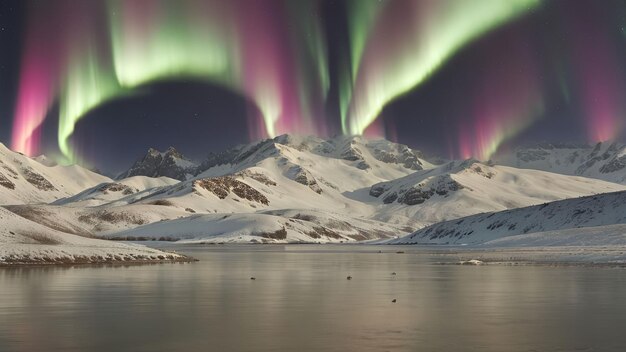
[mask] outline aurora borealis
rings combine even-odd
[[[74,143],[81,124],[96,109],[141,94],[154,83],[182,80],[199,82],[232,92],[248,102],[245,133],[250,140],[288,133],[327,135],[342,134],[379,134],[419,148],[425,143],[427,149],[454,157],[488,159],[503,144],[530,132],[542,139],[549,137],[541,127],[565,120],[587,143],[622,137],[626,97],[624,64],[626,47],[626,5],[618,1],[595,2],[590,0],[343,0],[181,0],[69,0],[37,1],[21,1],[19,45],[15,45],[18,64],[12,106],[3,108],[13,117],[1,119],[0,131],[11,131],[11,148],[32,156],[45,151],[41,141],[54,133],[57,147],[65,163],[83,161],[82,148]],[[225,116],[203,116],[204,120],[224,121]]]

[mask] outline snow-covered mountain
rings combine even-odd
[[[186,218],[191,222],[200,223],[207,236],[214,235],[210,230],[219,217],[196,216],[203,214],[216,214],[229,215],[229,221],[246,218],[250,227],[246,231],[254,234],[263,232],[263,223],[286,228],[287,238],[271,238],[275,241],[350,241],[383,238],[412,231],[403,223],[387,224],[367,218],[375,211],[375,206],[366,202],[371,198],[365,190],[359,198],[354,192],[368,189],[372,184],[407,175],[422,167],[433,167],[430,163],[415,157],[415,152],[385,141],[374,142],[356,138],[336,139],[333,144],[314,137],[301,138],[283,136],[278,139],[270,140],[240,148],[235,163],[214,165],[195,177],[182,182],[162,181],[139,176],[101,185],[49,205],[10,207],[11,210],[32,220],[61,228],[65,231],[85,235],[112,236],[119,231],[121,237],[147,237],[160,232],[157,227],[168,228],[167,220]],[[172,237],[185,231],[184,226],[168,236]],[[189,238],[188,233],[184,233],[178,238]],[[343,230],[337,229],[335,225],[342,226]],[[132,235],[127,232],[136,228]],[[240,215],[231,217],[232,212]],[[146,180],[156,180],[149,184]]]
[[[164,153],[152,151],[128,173],[146,172],[152,175],[178,170],[177,179],[165,177],[134,176],[114,181],[107,179],[49,204],[16,204],[5,208],[31,221],[64,233],[82,236],[124,239],[162,239],[192,242],[340,242],[385,239],[401,236],[436,223],[481,213],[506,210],[570,198],[626,190],[626,185],[589,178],[556,174],[544,171],[481,163],[475,160],[455,161],[440,165],[433,164],[420,153],[405,146],[387,141],[345,136],[329,139],[285,135],[234,148],[212,155],[199,165],[192,164],[172,148]],[[31,159],[25,158],[42,167],[46,167]]]
[[[48,203],[62,198],[67,197],[104,182],[111,182],[110,178],[95,173],[77,165],[67,166],[59,166],[42,157],[32,159],[10,150],[0,143],[0,205],[13,204]]]
[[[463,161],[454,161],[432,169],[420,171],[398,179],[373,185],[368,192],[386,206],[380,206],[375,218],[386,221],[385,214],[401,215],[420,221],[426,225],[483,212],[489,212],[517,208],[557,200],[588,195],[626,190],[626,186],[594,179],[556,174],[537,170],[523,169],[497,165],[487,165],[471,159]]]
[[[405,145],[395,143],[384,140],[367,140],[361,137],[347,137],[341,136],[330,139],[325,139],[314,137],[299,137],[291,135],[282,135],[272,139],[267,139],[254,144],[240,145],[218,153],[212,153],[199,165],[194,164],[175,149],[171,147],[165,152],[160,152],[152,148],[127,171],[121,174],[117,179],[122,179],[130,176],[167,177],[183,180],[190,179],[210,169],[220,166],[230,165],[234,169],[241,169],[254,165],[267,158],[280,154],[280,147],[286,147],[324,157],[347,161],[353,166],[363,170],[371,169],[372,165],[371,160],[376,160],[375,166],[381,167],[379,163],[398,165],[409,170],[420,170],[431,164],[425,160],[421,152],[412,149]]]
[[[512,244],[516,241],[522,243],[531,244],[539,240],[550,241],[549,235],[560,236],[559,240],[563,243],[569,243],[563,239],[563,235],[576,234],[580,228],[596,228],[590,232],[601,236],[600,227],[626,224],[626,191],[622,191],[556,201],[533,206],[497,212],[484,213],[435,224],[429,227],[419,230],[408,236],[393,241],[393,243],[419,244],[481,244],[499,241],[501,245],[507,243]],[[626,226],[621,226],[622,234],[626,234]],[[614,227],[609,233],[616,232]]]
[[[117,177],[117,179],[122,179],[134,176],[165,177],[181,180],[184,180],[197,172],[198,165],[185,157],[173,147],[169,147],[165,152],[161,152],[155,149],[150,148],[145,156],[137,160],[131,168]]]
[[[435,165],[422,158],[421,154],[404,146],[382,140],[371,141],[361,137],[340,137],[329,140],[285,135],[277,138],[235,148],[209,159],[198,169],[203,171],[183,181],[139,176],[102,184],[49,205],[35,205],[13,206],[8,209],[31,220],[70,233],[111,238],[169,239],[197,242],[249,241],[264,242],[334,242],[378,239],[404,235],[414,230],[438,222],[483,212],[497,211],[584,195],[625,190],[626,186],[588,178],[561,175],[535,170],[521,170],[504,166],[482,164],[474,160],[451,162],[444,165]]]
[[[290,135],[282,135],[272,139],[268,139],[255,144],[238,146],[221,153],[212,154],[202,163],[200,171],[205,171],[216,166],[228,164],[234,165],[246,163],[253,164],[279,151],[278,146],[286,146],[303,152],[307,152],[320,156],[352,162],[351,165],[360,169],[366,170],[371,168],[374,160],[384,163],[398,165],[411,170],[420,170],[429,165],[421,152],[412,149],[405,145],[395,143],[385,140],[368,140],[359,136],[340,136],[329,139],[325,139],[314,137],[301,137]]]
[[[524,169],[535,169],[569,175],[574,175],[595,178],[618,183],[626,184],[626,145],[616,142],[601,142],[593,146],[587,145],[561,144],[551,144],[547,143],[525,148],[519,148],[511,153],[506,153],[493,158],[496,163]]]

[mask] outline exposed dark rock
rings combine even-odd
[[[39,189],[43,191],[53,191],[57,190],[50,182],[41,175],[36,173],[32,168],[28,167],[22,169],[22,173],[27,181],[34,186]]]
[[[248,177],[259,182],[269,186],[277,186],[277,183],[266,175],[259,172],[253,172],[249,170],[245,170],[236,174],[236,176],[239,176],[243,178]]]
[[[130,195],[135,193],[138,192],[138,189],[129,186],[121,183],[106,183],[97,188],[97,190],[105,194],[109,192],[122,192],[123,195]]]
[[[283,228],[274,232],[271,232],[261,233],[260,236],[261,237],[269,239],[282,240],[283,240],[287,238],[287,232],[285,228],[283,226]]]
[[[15,189],[15,184],[8,179],[7,177],[2,174],[0,174],[0,186],[13,190]]]
[[[377,198],[381,195],[388,190],[388,186],[384,184],[376,184],[371,187],[369,193],[372,196]]]
[[[362,160],[362,155],[360,150],[357,148],[353,146],[349,148],[341,154],[341,158],[345,160],[352,161]]]
[[[183,156],[182,154],[172,147],[163,153],[155,149],[150,148],[145,156],[139,160],[126,172],[118,176],[119,179],[135,176],[162,177],[168,177],[180,180],[185,180],[189,174],[196,174],[197,170],[197,166]]]
[[[372,153],[377,160],[387,163],[400,164],[409,169],[416,170],[422,170],[423,166],[419,159],[419,158],[424,156],[420,152],[412,150],[408,146],[399,144],[390,144],[393,148],[390,150],[382,150],[377,148],[373,149]]]
[[[369,164],[364,161],[360,161],[356,166],[358,169],[365,170],[369,169],[372,167]]]
[[[610,173],[618,171],[624,169],[625,166],[626,168],[626,155],[624,155],[616,158],[601,167],[600,170],[601,173]]]
[[[310,173],[299,166],[295,165],[290,169],[288,173],[292,178],[295,181],[308,187],[317,193],[321,195],[322,191],[316,180]]]
[[[265,205],[269,205],[269,200],[257,190],[243,182],[239,181],[232,177],[228,176],[223,177],[199,179],[192,182],[194,188],[198,187],[209,191],[221,199],[225,199],[231,192],[240,198],[260,203]]]
[[[165,199],[158,199],[160,200],[156,200],[149,203],[148,204],[160,206],[171,206],[175,205],[170,201]]]
[[[396,200],[400,203],[408,205],[415,205],[424,203],[427,200],[435,193],[434,190],[430,189],[425,191],[415,187],[411,187],[410,189],[405,192]]]
[[[397,193],[395,192],[389,194],[383,198],[383,203],[385,204],[389,204],[395,202],[398,197]]]
[[[343,239],[344,237],[333,231],[325,227],[319,226],[314,226],[311,231],[307,233],[310,237],[315,238],[319,238],[324,237],[336,239]]]
[[[78,220],[81,222],[86,223],[92,225],[96,225],[95,230],[101,229],[99,223],[103,222],[108,223],[114,224],[121,223],[127,223],[137,225],[142,225],[146,223],[146,220],[138,216],[122,211],[117,211],[101,210],[94,213],[90,212],[79,215]]]

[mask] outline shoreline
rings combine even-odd
[[[329,243],[325,244],[309,243],[207,243],[183,243],[156,241],[148,241],[153,247],[142,241],[147,248],[164,252],[164,254],[139,256],[115,256],[107,257],[88,255],[80,255],[49,257],[38,255],[7,256],[0,263],[0,268],[22,267],[81,266],[121,266],[130,265],[192,263],[198,261],[189,254],[184,254],[182,248],[219,250],[223,248],[278,248],[303,249],[317,251],[345,251],[359,253],[406,255],[432,255],[443,259],[431,264],[438,265],[482,265],[491,266],[495,265],[516,266],[570,266],[626,268],[626,246],[556,246],[534,247],[500,247],[425,245],[400,245],[380,243]],[[471,264],[470,261],[479,261],[479,264]]]
[[[180,264],[197,262],[198,260],[192,257],[185,256],[178,258],[152,259],[142,260],[113,260],[93,261],[78,259],[80,260],[57,260],[19,261],[4,261],[0,262],[0,268],[23,267],[58,267],[81,266],[101,266],[105,267],[114,266],[126,266],[145,265],[149,264],[153,265],[158,264]]]

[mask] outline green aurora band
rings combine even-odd
[[[350,12],[355,18],[349,21],[357,24],[351,26],[351,44],[352,79],[354,84],[344,84],[344,98],[351,96],[349,106],[344,107],[347,111],[343,132],[347,134],[362,134],[369,125],[373,122],[388,103],[420,85],[457,52],[467,44],[489,31],[525,13],[539,5],[540,0],[482,0],[478,1],[458,0],[429,0],[421,2],[399,1],[385,1],[384,8],[378,9],[373,3],[366,6],[366,10]],[[406,25],[399,29],[397,22],[402,15]],[[377,12],[378,17],[371,27],[373,14]],[[394,16],[385,16],[388,11],[393,12]],[[353,87],[353,92],[348,94],[348,87]],[[370,30],[369,35],[361,32]]]
[[[203,80],[243,94],[256,104],[264,121],[265,134],[271,136],[299,129],[303,132],[316,133],[324,131],[324,126],[316,126],[314,106],[323,106],[330,86],[326,47],[322,27],[316,17],[310,14],[316,10],[316,2],[301,0],[287,2],[285,17],[294,30],[291,37],[285,39],[290,44],[286,49],[279,32],[272,23],[273,17],[255,16],[249,19],[243,15],[250,6],[257,6],[244,0],[222,1],[195,1],[175,2],[163,0],[147,1],[107,0],[108,41],[95,50],[91,43],[99,43],[95,31],[88,32],[78,41],[72,44],[73,49],[60,89],[60,111],[58,137],[59,148],[69,163],[78,159],[69,141],[79,120],[91,110],[108,101],[133,92],[137,87],[161,80],[187,78]],[[293,59],[290,67],[279,60],[280,56]],[[258,34],[246,26],[259,28]]]
[[[179,1],[157,0],[112,0],[76,3],[72,0],[60,0],[52,6],[37,2],[29,3],[40,18],[63,18],[68,11],[74,20],[65,25],[59,20],[55,27],[61,28],[52,39],[54,43],[42,43],[35,35],[26,45],[35,49],[45,44],[56,48],[58,60],[44,67],[33,57],[25,57],[24,78],[13,135],[14,147],[29,154],[37,153],[38,131],[44,116],[32,116],[34,111],[47,112],[54,100],[59,100],[58,145],[67,162],[75,162],[79,159],[70,142],[78,121],[92,110],[107,102],[133,93],[140,87],[153,82],[182,78],[206,81],[239,93],[255,104],[258,110],[250,119],[257,137],[273,136],[283,133],[325,134],[329,132],[324,119],[327,99],[332,85],[336,85],[343,134],[362,134],[388,103],[420,85],[464,46],[491,30],[535,8],[541,0],[384,0],[346,0],[348,44],[344,58],[339,59],[337,77],[330,76],[326,35],[319,14],[322,1],[296,0],[250,1],[246,0],[191,0]],[[40,27],[44,33],[52,28]]]

